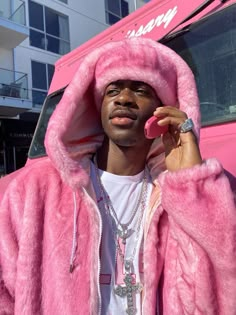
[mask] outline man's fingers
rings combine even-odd
[[[158,123],[160,126],[169,125],[175,126],[176,130],[177,129],[179,128],[181,124],[183,124],[186,119],[188,118],[186,114],[177,108],[170,106],[163,106],[165,107],[160,107],[155,110],[154,115],[155,116],[159,118],[161,118],[158,122]]]
[[[158,121],[158,125],[162,126],[169,125],[173,126],[177,129],[179,129],[180,125],[186,120],[185,118],[181,117],[165,116],[167,117],[164,117]]]
[[[154,115],[158,117],[165,116],[171,116],[181,118],[185,120],[188,118],[186,114],[186,113],[175,107],[171,106],[162,106],[164,107],[159,107],[155,110]]]
[[[167,157],[172,150],[174,146],[175,148],[175,144],[172,136],[170,133],[170,132],[166,132],[162,137],[162,139],[164,146],[165,150],[165,154]]]

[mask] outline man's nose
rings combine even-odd
[[[130,89],[125,89],[121,91],[115,101],[115,102],[117,105],[128,106],[132,106],[130,105],[135,104],[135,97],[133,93]]]

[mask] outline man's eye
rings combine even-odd
[[[140,88],[139,87],[136,91],[136,93],[143,95],[149,95],[149,93],[146,89]]]
[[[113,96],[118,94],[119,93],[119,89],[117,88],[109,88],[108,90],[107,88],[106,95],[108,95]]]

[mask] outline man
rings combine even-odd
[[[198,98],[192,73],[184,61],[169,49],[151,40],[136,38],[107,44],[90,53],[83,61],[49,122],[46,137],[46,146],[48,157],[25,169],[8,188],[1,205],[0,230],[0,262],[2,277],[0,301],[0,314],[113,314],[212,314],[228,315],[235,314],[236,306],[235,294],[236,290],[236,213],[228,182],[219,163],[214,159],[202,161],[198,146],[200,113]],[[168,131],[154,140],[145,138],[144,130],[146,121],[153,115],[159,119],[158,125],[168,127]]]

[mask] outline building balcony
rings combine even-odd
[[[25,7],[25,3],[21,0],[16,0],[12,1],[6,0],[1,0],[0,13],[0,48],[11,49],[17,46],[29,36],[29,29],[26,25]]]
[[[0,116],[9,117],[13,117],[17,115],[32,109],[32,102],[29,98],[28,93],[28,78],[27,74],[23,73],[0,68]]]

